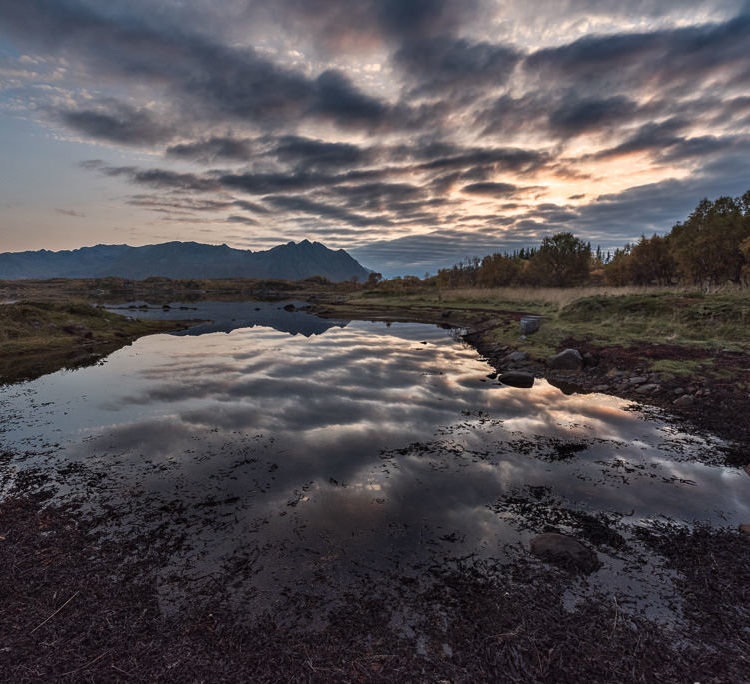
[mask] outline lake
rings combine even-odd
[[[1,394],[0,481],[6,494],[14,485],[52,489],[57,501],[76,504],[84,514],[97,516],[102,533],[142,541],[160,550],[157,578],[162,609],[169,614],[199,597],[220,597],[242,607],[249,617],[276,611],[298,621],[295,606],[340,600],[348,590],[368,586],[385,594],[404,578],[423,580],[433,568],[472,564],[486,568],[529,558],[529,538],[549,528],[572,533],[595,547],[604,566],[590,577],[570,579],[570,602],[594,590],[621,593],[623,602],[663,617],[672,594],[671,577],[640,545],[634,530],[653,521],[733,527],[750,519],[750,479],[741,471],[717,465],[722,444],[717,438],[684,434],[659,412],[605,395],[568,395],[540,379],[531,390],[506,387],[490,377],[492,369],[452,331],[422,324],[323,320],[283,303],[173,303],[170,309],[125,309],[131,315],[204,320],[182,334],[146,336],[94,366],[51,374],[33,381],[4,387]]]

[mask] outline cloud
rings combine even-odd
[[[694,84],[709,76],[728,79],[739,74],[747,77],[747,37],[750,30],[750,13],[744,13],[723,22],[646,32],[587,36],[564,46],[542,49],[528,56],[524,63],[525,68],[549,81],[564,79],[575,82],[580,91],[596,92],[605,84],[610,90],[625,87],[672,87]]]
[[[58,214],[71,217],[85,218],[86,214],[70,209],[57,208],[53,211]]]
[[[194,239],[193,223],[235,224],[235,238],[247,245],[266,244],[276,236],[322,236],[342,247],[366,251],[368,263],[385,272],[400,266],[418,273],[450,259],[533,244],[541,236],[563,228],[604,244],[667,228],[705,195],[734,191],[749,176],[744,158],[750,135],[750,12],[735,0],[629,1],[562,0],[558,2],[415,0],[226,0],[221,9],[201,0],[153,4],[145,0],[113,0],[105,6],[85,0],[0,0],[5,41],[0,48],[0,111],[16,111],[80,143],[107,144],[110,162],[92,160],[82,166],[128,188],[115,198],[130,214],[152,212],[177,235],[181,221]]]
[[[515,185],[507,183],[491,182],[480,182],[464,186],[461,190],[463,193],[493,197],[511,197],[517,194],[520,189]]]
[[[143,108],[135,108],[119,102],[109,101],[94,109],[62,110],[58,113],[62,121],[72,129],[94,139],[127,145],[151,145],[167,141],[174,137],[175,131],[171,126],[161,123],[153,113]]]
[[[206,163],[212,163],[217,160],[247,161],[252,157],[253,153],[252,141],[248,138],[240,139],[228,137],[213,137],[209,139],[177,144],[166,148],[166,156],[187,159],[192,159]]]
[[[484,42],[476,43],[447,36],[440,37],[406,42],[394,55],[395,63],[407,72],[414,84],[410,92],[410,97],[459,92],[464,95],[473,88],[498,88],[506,84],[522,56],[513,48]]]

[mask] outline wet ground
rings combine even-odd
[[[513,656],[512,649],[490,655],[468,626],[486,619],[491,642],[525,624],[536,632],[571,620],[578,639],[585,639],[586,626],[608,625],[612,649],[630,639],[632,625],[673,634],[664,648],[689,647],[717,658],[711,669],[731,656],[734,675],[747,665],[733,656],[748,636],[735,628],[732,642],[719,627],[698,638],[695,600],[689,582],[705,582],[704,563],[713,563],[712,582],[721,588],[723,625],[742,624],[748,609],[741,590],[749,545],[736,532],[738,524],[750,521],[750,478],[741,470],[722,466],[725,441],[683,432],[662,413],[605,395],[567,395],[540,379],[532,389],[513,389],[488,377],[493,370],[451,332],[429,325],[323,321],[281,304],[246,303],[243,309],[205,311],[191,303],[190,317],[215,321],[203,334],[151,336],[113,354],[101,366],[61,372],[3,389],[0,475],[6,504],[43,492],[53,539],[19,535],[19,544],[55,547],[55,535],[71,534],[69,516],[99,551],[86,558],[135,569],[119,582],[142,588],[132,594],[158,619],[185,626],[185,616],[231,615],[234,629],[276,634],[266,656],[280,661],[291,637],[313,649],[316,633],[323,642],[348,623],[360,651],[376,637],[398,654],[366,672],[375,679],[411,672],[405,664],[458,679],[484,673]],[[528,554],[530,538],[546,530],[570,534],[596,552],[602,566],[589,576],[565,572]],[[537,654],[533,664],[525,629],[499,641],[516,645],[518,678],[559,681],[584,667]],[[34,502],[5,518],[9,529],[40,522]],[[352,678],[353,654],[343,654],[337,677]],[[453,671],[473,647],[481,660]],[[694,674],[675,661],[672,673]],[[713,610],[721,604],[704,588]],[[167,315],[184,314],[175,302]],[[52,567],[66,567],[59,553]]]

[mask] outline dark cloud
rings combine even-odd
[[[214,178],[191,173],[182,173],[161,169],[140,169],[128,166],[122,167],[109,166],[100,160],[91,160],[80,163],[82,167],[91,170],[95,170],[109,177],[124,177],[134,183],[145,185],[155,188],[170,190],[178,190],[204,192],[214,192],[221,189],[220,185]]]
[[[362,227],[371,226],[389,226],[393,223],[385,217],[370,217],[350,212],[338,206],[328,204],[300,196],[266,196],[263,201],[284,211],[306,213],[323,219],[336,220],[354,226]]]
[[[496,171],[513,171],[519,173],[527,173],[538,170],[549,161],[549,155],[545,152],[531,149],[511,148],[472,148],[457,150],[453,147],[451,151],[455,154],[445,155],[437,155],[429,161],[419,164],[416,168],[420,170],[433,170],[464,169],[481,165],[490,166]]]
[[[248,138],[212,137],[210,139],[178,144],[167,148],[166,152],[167,156],[188,159],[194,159],[206,163],[211,163],[218,160],[248,161],[253,153],[252,141]]]
[[[459,3],[452,0],[357,0],[276,0],[273,4],[261,0],[252,0],[246,5],[249,16],[258,21],[271,21],[275,25],[282,24],[292,28],[302,41],[324,52],[358,52],[389,45],[400,45],[406,42],[455,33],[478,15],[481,7],[479,0],[465,0]]]
[[[95,109],[63,110],[59,112],[60,119],[72,129],[93,139],[128,145],[151,145],[167,141],[174,137],[175,131],[171,125],[165,125],[151,112],[145,109],[137,109],[122,103],[110,101]]]
[[[348,184],[332,189],[331,192],[336,194],[347,207],[369,211],[382,211],[393,210],[403,203],[426,199],[426,194],[423,188],[407,183],[381,183],[363,183],[355,185]]]
[[[232,204],[242,209],[256,213],[263,214],[269,213],[269,209],[255,202],[251,202],[244,200],[235,200]]]
[[[325,169],[360,165],[371,160],[372,156],[369,151],[350,143],[327,142],[298,136],[284,136],[279,139],[271,154],[281,161],[306,168],[317,169]]]
[[[259,222],[251,217],[242,216],[238,215],[231,215],[226,218],[226,221],[232,223],[238,223],[251,226],[256,226]]]
[[[22,38],[77,61],[82,59],[87,68],[105,77],[125,78],[134,85],[148,84],[168,93],[176,115],[189,116],[195,121],[210,120],[242,121],[266,128],[277,128],[306,119],[329,121],[344,127],[375,128],[389,124],[390,107],[363,93],[341,72],[329,69],[314,77],[277,65],[250,48],[228,47],[169,24],[159,25],[154,15],[150,21],[105,12],[71,0],[31,0],[23,4],[1,0],[5,28],[15,39]],[[66,111],[64,118],[106,133],[112,128],[114,136],[125,136],[117,126],[117,118],[103,113],[104,119],[94,117],[88,110]],[[153,132],[147,128],[148,136],[142,144],[154,142]],[[132,136],[127,136],[127,143],[136,143]],[[401,122],[390,120],[391,124],[400,126]]]
[[[461,190],[463,193],[493,197],[511,197],[517,194],[522,189],[515,185],[509,183],[491,182],[480,182],[464,186]]]
[[[517,51],[509,47],[487,43],[472,43],[464,39],[457,39],[450,36],[408,42],[397,51],[394,58],[399,67],[405,70],[416,83],[411,90],[410,97],[460,91],[464,94],[474,87],[491,88],[498,88],[505,85],[522,57]]]
[[[55,208],[55,213],[66,216],[73,217],[84,218],[85,214],[71,209]]]
[[[572,136],[595,130],[610,129],[619,123],[631,120],[638,109],[637,104],[622,95],[603,99],[588,99],[566,102],[549,113],[548,121],[551,129],[563,136]]]
[[[548,80],[569,79],[577,84],[579,91],[588,92],[597,91],[605,84],[609,89],[623,87],[670,87],[694,84],[709,76],[727,79],[747,69],[750,29],[750,11],[723,22],[705,25],[638,33],[601,36],[587,36],[567,45],[539,50],[525,59],[525,67]]]

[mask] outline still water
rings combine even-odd
[[[713,465],[721,441],[684,434],[659,415],[605,395],[567,395],[539,379],[531,390],[506,387],[487,377],[492,369],[450,331],[423,324],[324,321],[301,311],[284,311],[280,303],[192,303],[189,310],[127,312],[138,315],[209,320],[185,334],[148,336],[111,355],[100,365],[48,375],[37,380],[2,388],[0,446],[0,483],[6,493],[17,482],[42,474],[60,501],[77,503],[84,512],[100,516],[104,533],[160,541],[159,592],[166,612],[202,593],[220,592],[255,615],[276,608],[295,593],[329,596],[365,582],[383,584],[391,576],[422,576],[428,568],[475,561],[505,563],[527,555],[528,539],[549,527],[576,534],[582,517],[592,516],[627,541],[625,546],[593,541],[604,567],[585,581],[596,588],[627,594],[636,604],[657,605],[669,592],[669,578],[646,563],[635,569],[631,560],[635,542],[628,531],[653,519],[731,527],[750,520],[750,479],[741,471]]]

